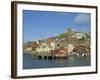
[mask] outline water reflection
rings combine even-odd
[[[32,56],[27,54],[24,54],[23,57],[23,69],[30,69],[43,68],[48,68],[61,67],[69,67],[82,66],[90,66],[91,65],[90,62],[91,64],[90,60],[90,56],[83,57],[79,57],[71,56],[66,59],[49,59],[51,60],[45,59],[32,59]]]

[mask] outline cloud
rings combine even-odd
[[[83,24],[91,22],[90,21],[90,14],[87,14],[83,13],[85,14],[80,14],[77,16],[76,17],[74,20],[75,23],[78,24]]]

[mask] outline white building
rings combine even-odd
[[[74,47],[72,44],[68,44],[68,52],[69,54],[73,51]]]
[[[82,33],[77,33],[72,37],[77,39],[81,39],[86,36]]]
[[[27,51],[31,51],[32,49],[32,47],[28,47],[24,50]]]
[[[53,47],[46,43],[41,43],[41,44],[37,49],[36,47],[36,51],[39,53],[44,52],[51,52],[49,51],[53,49]]]

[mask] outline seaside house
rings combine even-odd
[[[81,44],[81,45],[76,46],[73,50],[73,53],[74,51],[76,56],[81,56],[79,55],[83,56],[90,55],[90,48],[86,46]]]
[[[79,32],[77,33],[71,37],[78,39],[82,39],[84,37],[85,39],[85,35],[83,33]]]
[[[56,49],[51,51],[52,56],[55,56],[57,58],[66,58],[67,56],[67,52],[68,50],[66,48],[62,47],[58,49]]]
[[[25,52],[31,51],[32,49],[32,47],[31,46],[27,46],[27,49],[26,47]]]
[[[32,47],[32,50],[36,50],[36,49],[38,46],[37,42],[35,41],[33,41],[30,46]]]
[[[27,43],[27,44],[24,49],[24,53],[30,53],[31,55],[32,51],[35,51],[38,46],[38,44],[34,41],[30,43]]]
[[[45,42],[41,43],[36,49],[36,50],[38,53],[45,52],[51,52],[49,51],[53,49],[53,47],[51,45]]]
[[[72,54],[74,47],[72,44],[68,44],[68,55]]]

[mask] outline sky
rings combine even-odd
[[[66,12],[62,12],[46,11],[39,11],[27,10],[23,10],[23,31],[24,41],[34,41],[48,38],[49,37],[55,36],[63,33],[68,29],[66,28],[72,28],[73,31],[80,32],[90,32],[91,14],[89,13],[82,13]]]

